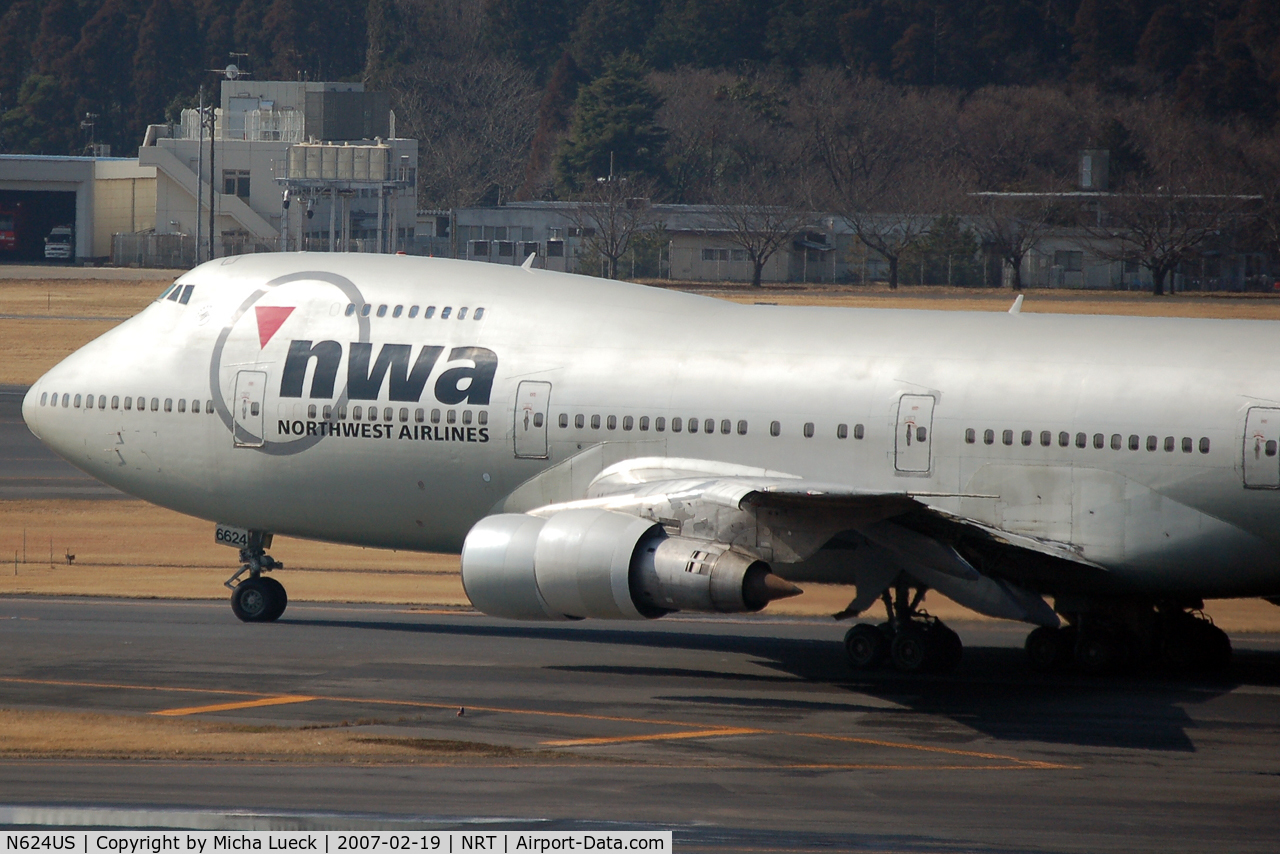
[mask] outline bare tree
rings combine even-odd
[[[652,182],[623,176],[610,176],[585,187],[585,192],[567,209],[566,216],[578,231],[583,246],[602,257],[606,262],[606,278],[618,278],[618,260],[626,253],[632,242],[638,235],[659,225],[661,219],[651,203],[655,188]]]
[[[715,216],[728,241],[742,248],[753,265],[751,286],[760,287],[763,270],[770,258],[786,245],[793,237],[813,216],[808,207],[797,203],[789,188],[780,187],[776,178],[763,181],[740,181],[732,187],[720,192],[714,205]]]
[[[900,258],[920,244],[937,215],[955,212],[958,206],[957,166],[947,158],[954,146],[944,130],[955,126],[950,105],[943,97],[896,87],[872,79],[846,80],[839,72],[817,71],[808,75],[800,91],[799,114],[815,159],[829,178],[831,207],[848,223],[858,240],[889,261],[889,287],[896,290]]]
[[[1022,268],[1025,257],[1054,226],[1064,220],[1063,197],[1053,192],[1011,193],[978,192],[971,196],[973,213],[971,224],[973,229],[1011,271],[1013,290],[1022,290]]]

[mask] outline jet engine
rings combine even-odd
[[[772,573],[768,564],[719,544],[669,536],[660,524],[616,511],[589,508],[561,510],[547,518],[524,514],[504,514],[487,517],[473,527],[464,542],[461,561],[463,587],[474,606],[489,615],[528,620],[603,619],[652,619],[677,610],[730,613],[758,611],[774,599],[796,595],[802,591]]]

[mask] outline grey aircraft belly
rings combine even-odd
[[[886,620],[854,626],[845,637],[852,666],[926,670],[953,667],[961,652],[955,633],[917,607],[929,588],[989,615],[1037,623],[1027,648],[1036,667],[1099,671],[1159,661],[1182,667],[1221,668],[1231,651],[1224,635],[1198,614],[1202,598],[1280,595],[1280,437],[1280,329],[1268,322],[750,306],[640,286],[522,268],[400,256],[278,254],[221,259],[187,272],[149,308],[70,356],[32,386],[23,413],[33,433],[63,457],[104,482],[148,501],[215,522],[218,539],[241,549],[231,604],[242,620],[275,620],[288,602],[267,550],[273,533],[389,548],[461,551],[463,584],[476,607],[496,615],[528,619],[651,619],[676,610],[756,611],[807,581],[855,584],[858,594],[842,618],[885,603]]]

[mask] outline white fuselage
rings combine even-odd
[[[747,465],[873,490],[910,492],[939,508],[1021,535],[1073,546],[1082,558],[1105,567],[1116,589],[1218,596],[1280,594],[1280,455],[1279,325],[1269,322],[756,306],[565,274],[405,256],[275,254],[210,261],[181,277],[178,299],[162,299],[63,361],[31,387],[23,414],[35,434],[75,465],[127,493],[188,514],[256,530],[397,549],[458,550],[471,526],[532,477],[606,442],[605,463],[633,457],[669,456]],[[565,501],[597,469],[566,479]]]

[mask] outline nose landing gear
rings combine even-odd
[[[239,570],[223,584],[232,591],[231,606],[236,617],[245,622],[269,622],[277,620],[285,611],[288,600],[284,586],[273,578],[265,576],[264,572],[283,568],[283,564],[266,554],[265,550],[270,544],[270,534],[250,532],[249,545],[240,550],[239,555],[242,564]],[[248,578],[236,583],[245,572],[249,574]]]

